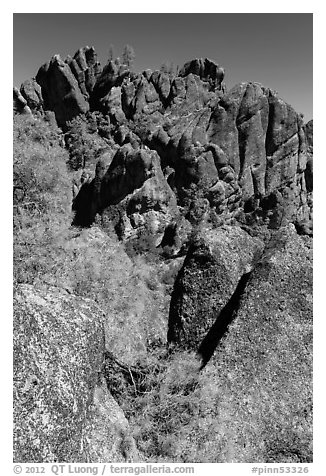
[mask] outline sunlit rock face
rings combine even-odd
[[[312,122],[305,126],[300,115],[274,91],[256,82],[240,83],[228,91],[225,84],[225,71],[222,66],[207,58],[197,58],[186,63],[177,74],[165,70],[136,73],[119,58],[110,61],[102,68],[93,47],[86,46],[64,60],[58,54],[39,69],[35,79],[24,82],[15,100],[17,111],[53,110],[59,125],[66,130],[70,120],[79,115],[87,117],[90,112],[103,115],[108,125],[105,133],[99,123],[94,130],[108,141],[123,148],[115,157],[116,167],[124,168],[124,145],[129,144],[135,149],[142,149],[145,145],[159,154],[164,180],[157,171],[155,188],[166,189],[165,180],[173,191],[177,204],[183,207],[195,188],[208,202],[216,223],[229,223],[234,220],[243,226],[265,225],[274,230],[292,221],[300,233],[312,235]],[[87,205],[91,217],[99,211],[97,204]],[[102,195],[113,193],[103,191],[108,183],[107,174],[101,187]],[[138,172],[135,176],[134,190],[139,180]],[[134,222],[142,223],[137,217]]]
[[[120,448],[122,438],[131,438],[127,421],[100,377],[104,359],[104,314],[93,301],[75,296],[59,287],[47,286],[18,285],[15,290],[14,303],[14,462],[87,462],[90,454],[93,462],[114,461],[125,461]],[[127,457],[134,459],[136,454],[131,452]]]

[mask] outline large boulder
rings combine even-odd
[[[101,209],[111,204],[116,204],[125,198],[129,194],[138,189],[143,185],[145,181],[154,176],[159,167],[159,156],[153,151],[142,149],[134,150],[130,144],[126,144],[119,149],[114,156],[110,165],[103,178],[100,193],[100,197]]]
[[[220,456],[220,462],[265,463],[306,463],[312,461],[312,251],[311,238],[298,236],[293,225],[279,230],[271,240],[260,263],[256,266],[242,295],[237,313],[215,355],[208,365],[215,373],[215,383],[219,390],[219,426],[227,442]]]
[[[109,391],[106,380],[103,377],[99,382],[94,391],[93,403],[89,406],[89,412],[90,416],[85,429],[89,439],[88,452],[88,461],[95,463],[118,462],[122,463],[125,462],[132,463],[141,461],[140,455],[137,449],[136,444],[131,432],[128,421],[118,404]]]
[[[168,341],[184,348],[197,350],[208,331],[219,317],[220,313],[232,296],[240,279],[244,274],[249,273],[260,256],[264,246],[263,242],[257,238],[253,238],[240,228],[235,226],[223,226],[215,230],[203,230],[190,246],[182,268],[176,279],[171,299],[169,319]]]
[[[132,458],[130,451],[125,457],[117,444],[123,445],[123,438],[130,440],[127,423],[121,411],[114,402],[100,376],[104,358],[104,346],[103,313],[93,301],[78,297],[58,287],[43,285],[38,286],[26,285],[17,285],[14,301],[14,462],[89,462],[89,454],[96,461],[124,460]],[[103,420],[103,407],[107,411]]]
[[[112,87],[108,93],[101,99],[101,110],[104,110],[106,114],[110,117],[110,121],[114,124],[119,124],[125,122],[126,118],[124,113],[122,109],[121,96],[121,87]]]

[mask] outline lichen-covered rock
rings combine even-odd
[[[279,230],[270,242],[259,265],[253,271],[240,303],[237,314],[218,350],[208,366],[215,366],[216,378],[215,382],[220,390],[219,409],[219,428],[223,429],[227,443],[221,456],[221,462],[307,463],[312,461],[312,250],[310,238],[298,236],[292,224]]]
[[[141,458],[137,449],[134,438],[132,436],[128,421],[123,412],[108,390],[106,382],[103,378],[95,388],[93,402],[89,409],[89,417],[88,436],[89,440],[88,451],[88,461],[95,463],[118,462],[140,462]]]
[[[14,301],[14,462],[87,462],[90,454],[96,454],[101,461],[111,455],[113,461],[118,452],[123,461],[122,450],[112,451],[112,439],[117,440],[120,431],[120,440],[127,436],[128,430],[126,421],[99,379],[103,363],[104,345],[103,313],[93,301],[75,296],[61,288],[46,286],[19,285],[16,290]],[[103,405],[109,409],[106,419],[107,426],[105,432],[112,437],[99,442],[99,432],[103,431]]]
[[[176,279],[171,299],[169,319],[168,341],[189,349],[197,350],[202,340],[217,318],[220,312],[230,298],[243,274],[250,272],[261,254],[264,246],[261,240],[249,236],[246,232],[235,226],[223,226],[215,230],[204,230],[190,246],[182,268]]]

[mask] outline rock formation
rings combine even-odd
[[[80,90],[79,85],[68,64],[63,61],[59,55],[55,55],[51,60],[40,68],[36,76],[37,83],[41,86],[44,103],[44,109],[49,109],[55,112],[57,122],[59,126],[64,126],[66,122],[81,114],[85,114],[89,109],[89,105],[87,101]]]
[[[31,110],[27,103],[26,99],[25,99],[17,88],[13,88],[13,109],[14,113],[27,114],[32,114]]]
[[[158,154],[154,151],[143,149],[133,149],[131,144],[124,144],[114,155],[107,169],[105,167],[107,153],[100,158],[97,164],[95,177],[92,183],[84,185],[75,200],[74,207],[76,211],[75,220],[76,224],[90,225],[93,221],[96,213],[108,215],[112,213],[115,206],[119,204],[120,213],[114,225],[120,229],[119,237],[131,237],[138,230],[148,225],[152,228],[152,234],[162,234],[167,226],[178,213],[175,197],[163,175]]]
[[[109,379],[103,373],[104,354],[112,351],[104,343],[122,356],[125,344],[119,344],[110,325],[128,333],[125,365],[137,366],[152,346],[163,344],[170,352],[191,351],[201,358],[202,368],[210,364],[216,370],[213,382],[220,394],[218,405],[220,437],[228,443],[219,442],[219,462],[311,462],[311,263],[313,176],[313,122],[304,123],[303,118],[273,90],[255,82],[242,82],[227,91],[224,68],[208,58],[189,61],[175,74],[147,69],[137,74],[118,58],[110,60],[102,69],[93,47],[84,47],[64,60],[57,55],[40,68],[35,78],[14,89],[14,112],[54,116],[65,137],[65,145],[72,160],[69,164],[75,174],[73,202],[73,225],[87,228],[96,223],[102,230],[95,227],[76,244],[106,254],[108,234],[115,232],[129,254],[125,274],[129,272],[144,240],[161,264],[155,264],[160,277],[165,266],[171,294],[169,313],[164,322],[154,316],[139,324],[148,302],[138,295],[136,318],[133,307],[103,322],[101,312],[93,301],[82,299],[58,288],[19,285],[15,299],[15,460],[20,462],[65,461],[136,461],[140,458],[123,412],[110,393]],[[137,399],[138,388],[131,372],[130,382]],[[148,289],[154,284],[147,278]]]
[[[20,88],[20,92],[26,101],[31,110],[36,110],[42,111],[43,107],[43,102],[42,91],[40,86],[34,78],[33,79],[24,81]]]
[[[102,70],[93,47],[85,47],[77,51],[73,58],[69,57],[64,61],[57,55],[39,69],[35,80],[25,82],[21,88],[22,98],[15,97],[16,109],[23,110],[26,106],[32,110],[54,110],[59,126],[66,128],[71,118],[97,110],[107,119],[110,126],[108,137],[121,147],[128,142],[137,150],[144,144],[159,154],[164,175],[169,177],[168,182],[176,197],[178,205],[184,206],[184,200],[195,187],[209,202],[211,209],[222,224],[234,219],[243,226],[266,225],[275,228],[292,221],[302,233],[312,234],[312,183],[310,170],[312,162],[310,125],[304,125],[301,117],[272,90],[257,83],[241,83],[227,92],[224,81],[225,71],[221,66],[208,59],[196,59],[186,63],[175,77],[161,71],[134,73],[119,58],[109,61]],[[92,211],[91,218],[104,210],[94,195],[95,202],[88,205]],[[124,152],[117,152],[116,160],[124,161]],[[102,183],[102,195],[106,185]]]
[[[240,301],[236,315],[212,360],[216,371],[216,383],[220,389],[220,399],[221,418],[219,423],[225,430],[229,444],[221,461],[272,463],[278,461],[289,463],[304,463],[312,460],[312,256],[311,238],[298,236],[293,225],[278,230],[267,247],[261,261],[253,271]],[[228,414],[228,418],[224,419],[223,414]]]
[[[168,341],[192,349],[197,350],[202,340],[217,319],[222,309],[231,297],[241,277],[252,270],[259,259],[265,244],[257,238],[253,238],[240,228],[235,226],[223,226],[215,230],[208,231],[204,230],[197,237],[190,247],[182,267],[175,282],[170,307]]]
[[[36,287],[29,285],[19,285],[15,291],[14,342],[14,462],[85,462],[90,457],[93,462],[126,461],[120,448],[124,438],[130,439],[128,424],[121,410],[115,402],[101,379],[101,371],[104,360],[104,344],[103,313],[94,302],[73,295],[62,289],[49,286]],[[134,458],[136,453],[127,456]],[[104,416],[107,408],[111,410]]]

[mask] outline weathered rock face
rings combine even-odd
[[[146,142],[160,154],[163,169],[167,167],[173,170],[173,189],[182,204],[183,189],[189,189],[195,184],[209,201],[211,206],[219,215],[232,216],[244,224],[266,224],[271,228],[277,228],[289,220],[300,226],[305,223],[308,230],[311,226],[311,207],[307,195],[306,177],[307,145],[302,120],[299,115],[274,92],[256,83],[241,83],[223,96],[218,90],[213,101],[211,96],[205,96],[203,88],[205,82],[190,73],[184,80],[188,81],[196,77],[201,86],[196,88],[196,94],[191,92],[188,104],[185,94],[181,104],[171,106],[171,112],[148,127],[149,133],[146,137]],[[201,101],[197,101],[199,90]],[[187,102],[187,109],[182,109]]]
[[[212,205],[220,213],[226,211],[235,215],[241,221],[249,224],[253,221],[269,224],[271,228],[280,226],[282,220],[297,222],[309,221],[309,208],[306,197],[306,188],[304,172],[306,168],[306,147],[302,121],[292,108],[281,100],[275,93],[255,83],[242,83],[223,96],[211,113],[201,112],[199,120],[195,127],[188,128],[182,135],[177,143],[177,135],[172,140],[177,146],[177,159],[167,165],[174,167],[176,172],[175,183],[177,188],[201,181],[206,187],[206,193]],[[178,131],[182,126],[179,121]]]
[[[112,438],[117,442],[129,432],[125,420],[117,404],[106,420],[107,425],[105,429],[103,423],[103,406],[112,407],[112,399],[99,379],[103,362],[104,348],[103,314],[93,301],[75,296],[59,288],[46,286],[37,288],[30,285],[19,285],[15,293],[14,342],[14,462],[87,462],[89,454],[95,455],[95,461],[114,460],[118,452],[122,461],[122,453],[111,446]]]
[[[305,172],[305,176],[307,191],[308,193],[312,192],[313,188],[313,121],[311,120],[304,126],[304,130],[307,144],[307,163]]]
[[[160,160],[157,153],[148,149],[135,149],[128,143],[119,148],[112,159],[109,153],[105,153],[98,161],[94,180],[82,188],[74,203],[74,207],[76,211],[75,224],[91,224],[97,213],[101,215],[111,215],[111,219],[119,230],[119,237],[131,237],[144,226],[152,234],[162,234],[165,228],[178,213],[175,197],[164,176],[160,164]],[[114,207],[119,204],[119,209]]]
[[[125,78],[130,77],[130,71],[128,67],[120,62],[118,58],[116,60],[108,62],[98,76],[90,97],[90,106],[92,110],[98,110],[105,113],[109,113],[109,109],[108,96],[112,88],[120,88]]]
[[[225,70],[209,60],[200,59],[186,64],[177,77],[173,78],[166,73],[159,71],[152,72],[148,70],[137,74],[130,71],[125,64],[121,64],[119,60],[111,61],[106,65],[97,80],[90,97],[91,110],[99,110],[115,120],[111,104],[111,90],[115,91],[114,95],[119,103],[120,114],[117,122],[121,122],[126,119],[134,119],[141,114],[150,115],[159,111],[163,111],[169,107],[179,105],[187,114],[192,109],[201,107],[207,102],[208,98],[213,98],[215,94],[209,94],[210,90],[218,93],[225,90],[222,84]]]
[[[271,463],[281,461],[285,463],[300,463],[312,461],[312,272],[312,250],[310,238],[298,236],[292,224],[278,231],[269,244],[260,263],[252,273],[247,286],[242,296],[237,314],[226,335],[209,365],[213,365],[216,370],[216,384],[220,389],[220,428],[224,428],[227,444],[221,462],[258,462]],[[227,421],[223,415],[229,415]]]
[[[26,99],[24,98],[18,89],[14,87],[13,90],[13,107],[14,113],[27,114],[31,114],[31,110],[27,103]]]
[[[169,317],[168,341],[190,349],[197,350],[203,338],[218,318],[220,312],[230,299],[242,275],[250,272],[261,254],[264,246],[259,239],[250,237],[246,232],[235,226],[222,226],[216,230],[204,231],[190,247],[182,268],[177,277],[172,294]]]
[[[178,76],[183,77],[187,76],[190,74],[194,74],[200,77],[203,81],[208,82],[213,90],[218,89],[220,90],[223,89],[223,81],[225,73],[224,68],[223,68],[207,58],[203,59],[196,59],[186,63],[180,71]]]
[[[35,79],[30,79],[32,80],[27,80],[23,82],[20,88],[20,92],[27,102],[27,103],[31,110],[37,110],[41,111],[43,108],[43,101],[41,88],[39,84],[37,83]]]
[[[95,51],[94,47],[89,47],[88,46],[79,49],[75,54],[73,58],[67,57],[65,61],[69,66],[78,83],[80,90],[85,97],[88,98],[92,91],[95,85],[97,79],[101,72],[101,68],[100,64],[97,60],[97,55]]]
[[[83,95],[79,87],[78,82],[72,72],[68,64],[63,61],[59,55],[55,55],[50,62],[42,66],[39,70],[36,76],[36,80],[42,89],[42,94],[44,101],[44,108],[49,109],[54,111],[59,126],[65,126],[66,122],[81,114],[85,114],[89,109],[89,104]]]
[[[240,83],[226,93],[224,82],[224,68],[208,59],[195,59],[185,64],[176,78],[162,71],[146,70],[142,73],[134,73],[118,59],[109,61],[102,71],[93,47],[85,47],[77,51],[73,58],[69,57],[63,62],[58,54],[48,63],[40,68],[35,81],[24,82],[21,89],[22,97],[15,96],[16,110],[25,110],[25,105],[33,110],[43,108],[53,110],[60,126],[66,127],[67,122],[77,115],[100,110],[110,125],[108,136],[121,146],[129,142],[136,149],[144,143],[159,154],[163,171],[179,205],[183,206],[194,188],[209,202],[211,208],[219,217],[220,223],[227,223],[233,219],[246,226],[266,225],[270,228],[277,228],[288,222],[293,222],[301,233],[312,235],[312,123],[304,126],[302,118],[272,90],[254,82]]]
[[[88,461],[95,463],[118,462],[140,462],[141,459],[132,436],[128,421],[123,412],[108,390],[106,382],[104,379],[95,387],[93,402],[89,409],[90,418],[89,419],[89,424],[87,428],[90,443],[88,447]]]

